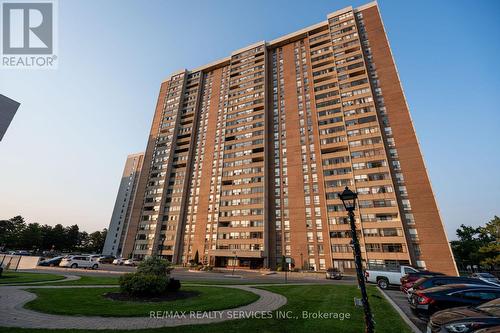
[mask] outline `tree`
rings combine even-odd
[[[107,230],[97,231],[90,234],[80,230],[77,224],[65,227],[61,224],[57,224],[53,227],[49,225],[41,225],[38,223],[31,223],[27,224],[22,216],[16,216],[8,220],[0,220],[0,250],[11,249],[42,250],[53,250],[57,252],[75,251],[88,252],[101,252],[106,238]]]
[[[20,233],[24,229],[26,225],[23,216],[16,216],[8,220],[0,220],[0,249],[5,248],[11,249],[19,247]]]
[[[500,219],[497,215],[483,227],[475,227],[463,225],[456,231],[458,238],[458,240],[450,242],[456,261],[463,266],[474,265],[480,264],[484,266],[496,266],[500,265]]]
[[[493,268],[500,266],[500,243],[496,242],[494,242],[487,245],[483,246],[479,249],[479,252],[482,256],[481,265]]]
[[[24,249],[31,250],[38,250],[42,248],[43,241],[42,238],[42,230],[40,224],[36,223],[30,223],[22,230],[20,234],[19,247]]]
[[[66,250],[66,242],[64,239],[65,235],[65,231],[63,226],[61,224],[57,224],[52,228],[51,237],[50,235],[51,249],[53,246],[55,250],[59,252]]]
[[[93,252],[100,253],[103,249],[107,231],[106,229],[103,229],[103,231],[96,231],[88,235],[87,241],[85,245],[81,247],[81,250],[85,252]]]
[[[500,242],[500,217],[499,217],[495,215],[493,219],[488,222],[485,226],[485,227],[481,228],[481,234],[483,235],[484,239],[488,241],[489,242]]]
[[[44,225],[39,229],[41,229],[42,237],[42,249],[47,250],[51,249],[53,244],[52,235],[52,226],[48,225]]]
[[[480,265],[487,266],[493,268],[500,266],[500,219],[498,216],[494,216],[494,218],[487,223],[484,228],[481,228],[481,232],[483,235],[484,239],[489,241],[488,243],[480,247],[478,251],[481,257]]]
[[[162,276],[168,276],[173,268],[170,262],[164,259],[154,256],[147,258],[140,262],[137,268],[137,274],[148,274]]]
[[[456,261],[464,265],[471,265],[478,264],[480,259],[478,251],[480,247],[487,243],[481,233],[481,228],[477,227],[467,226],[462,224],[459,229],[455,230],[458,238],[457,242],[452,240],[451,245]]]
[[[80,234],[78,225],[74,225],[72,226],[67,227],[64,229],[65,237],[65,245],[64,247],[68,250],[73,250],[77,248],[79,242],[79,238]]]
[[[194,257],[194,263],[197,264],[199,263],[199,253],[197,249]]]

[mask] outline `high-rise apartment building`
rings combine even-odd
[[[123,252],[138,258],[153,254],[160,255],[176,263],[186,263],[198,253],[201,261],[217,266],[276,267],[283,256],[291,257],[296,268],[320,270],[335,267],[346,270],[354,268],[347,215],[337,194],[347,186],[360,193],[356,218],[365,264],[408,264],[453,274],[457,271],[430,184],[376,2],[354,9],[350,7],[329,14],[327,20],[269,42],[260,42],[233,52],[230,56],[193,70],[181,70],[162,82]]]
[[[129,229],[128,227],[130,222],[131,212],[137,190],[137,186],[143,165],[144,153],[130,154],[127,157],[118,192],[108,230],[102,253],[106,255],[122,256],[123,243],[129,231],[135,231],[135,229]]]

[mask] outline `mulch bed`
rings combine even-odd
[[[134,296],[123,293],[117,292],[109,292],[102,295],[106,298],[117,301],[143,302],[157,302],[172,301],[176,300],[189,298],[198,296],[201,292],[193,291],[179,291],[175,292],[170,292],[166,294],[162,295],[148,296]]]

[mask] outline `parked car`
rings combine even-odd
[[[500,280],[496,277],[493,275],[489,273],[474,273],[469,277],[473,278],[499,286],[500,286]]]
[[[417,272],[413,272],[403,275],[400,280],[401,284],[400,289],[402,292],[407,293],[407,290],[411,288],[417,280],[421,279],[419,278],[438,276],[444,276],[444,274],[443,273],[427,271],[421,271]]]
[[[424,290],[418,290],[413,293],[410,300],[410,306],[413,312],[424,317],[428,317],[437,311],[462,306],[473,306],[493,300],[500,297],[500,287],[496,287],[491,285],[457,284],[451,284],[438,287],[429,288]]]
[[[99,256],[98,262],[102,264],[112,264],[116,257],[111,255],[105,255],[100,257]]]
[[[409,273],[419,272],[420,271],[410,266],[400,266],[399,268],[393,269],[377,269],[379,270],[371,269],[367,269],[365,272],[365,278],[367,282],[376,283],[379,287],[383,289],[387,289],[391,285],[401,285],[401,277]]]
[[[123,265],[125,261],[125,259],[123,258],[117,258],[113,260],[112,264],[117,265]]]
[[[18,250],[16,251],[10,251],[9,253],[10,255],[14,255],[29,256],[30,254],[30,252],[26,250]]]
[[[466,277],[446,276],[436,276],[432,277],[422,278],[416,281],[412,287],[407,290],[407,296],[410,301],[412,294],[416,291],[441,286],[452,284],[476,284],[492,286],[490,284],[481,280]]]
[[[87,268],[98,269],[98,262],[96,261],[91,260],[91,256],[85,256],[73,255],[75,256],[70,256],[64,257],[61,261],[59,265],[61,267],[80,268]]]
[[[129,259],[125,260],[123,264],[127,266],[136,266],[141,262],[138,260],[132,259]]]
[[[492,328],[496,326],[500,328],[500,298],[491,301],[477,306],[467,307],[459,307],[437,312],[431,316],[427,326],[427,332],[437,332],[441,333],[456,332],[466,333],[471,332],[475,332],[480,329],[488,328]]]
[[[326,279],[328,279],[341,280],[343,276],[341,271],[336,268],[331,268],[326,271]]]
[[[98,259],[102,256],[100,255],[88,255],[91,259],[93,261],[98,261]]]
[[[59,265],[64,257],[65,256],[57,256],[57,257],[46,259],[38,263],[40,264],[37,265],[42,266],[48,266],[52,267],[55,266],[59,266]]]
[[[500,325],[496,325],[498,326],[489,327],[489,328],[480,329],[476,331],[473,332],[476,333],[499,333],[500,331]]]

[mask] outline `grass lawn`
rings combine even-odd
[[[65,277],[61,275],[42,273],[17,272],[17,271],[4,271],[0,279],[0,284],[20,284],[33,282],[48,281],[54,281],[64,279]]]
[[[36,293],[38,297],[25,305],[28,309],[49,313],[71,315],[106,316],[149,316],[149,311],[199,311],[218,310],[237,307],[251,303],[257,300],[259,296],[246,291],[228,288],[208,287],[195,287],[183,286],[182,291],[197,291],[201,294],[190,298],[161,302],[131,302],[111,300],[101,296],[107,292],[119,291],[118,288],[88,288],[76,289],[72,288],[56,289],[29,289],[30,292]]]
[[[259,288],[282,294],[287,297],[288,302],[280,311],[291,311],[292,316],[298,316],[298,319],[277,319],[275,313],[272,319],[245,319],[215,324],[191,326],[171,327],[157,329],[116,331],[60,330],[36,330],[13,328],[1,328],[2,333],[118,333],[193,333],[201,331],[205,333],[236,332],[284,332],[326,332],[359,333],[364,331],[363,313],[362,308],[354,307],[353,297],[359,297],[359,291],[356,286],[340,285],[305,285],[301,286],[268,286]],[[370,304],[374,313],[376,332],[383,333],[410,333],[410,330],[392,307],[385,300],[375,287],[370,286],[368,290],[370,297]],[[336,319],[302,319],[302,311],[315,312],[335,312],[350,313],[350,318],[342,320]],[[78,305],[74,302],[73,307]]]
[[[81,276],[81,278],[77,280],[58,282],[54,283],[50,282],[39,284],[42,285],[108,285],[118,285],[119,276]],[[251,282],[243,281],[239,279],[235,279],[227,278],[228,279],[212,280],[202,279],[198,280],[194,279],[182,279],[183,285],[192,285],[196,284],[205,285],[239,285],[272,284],[281,284],[285,281],[256,282]]]

